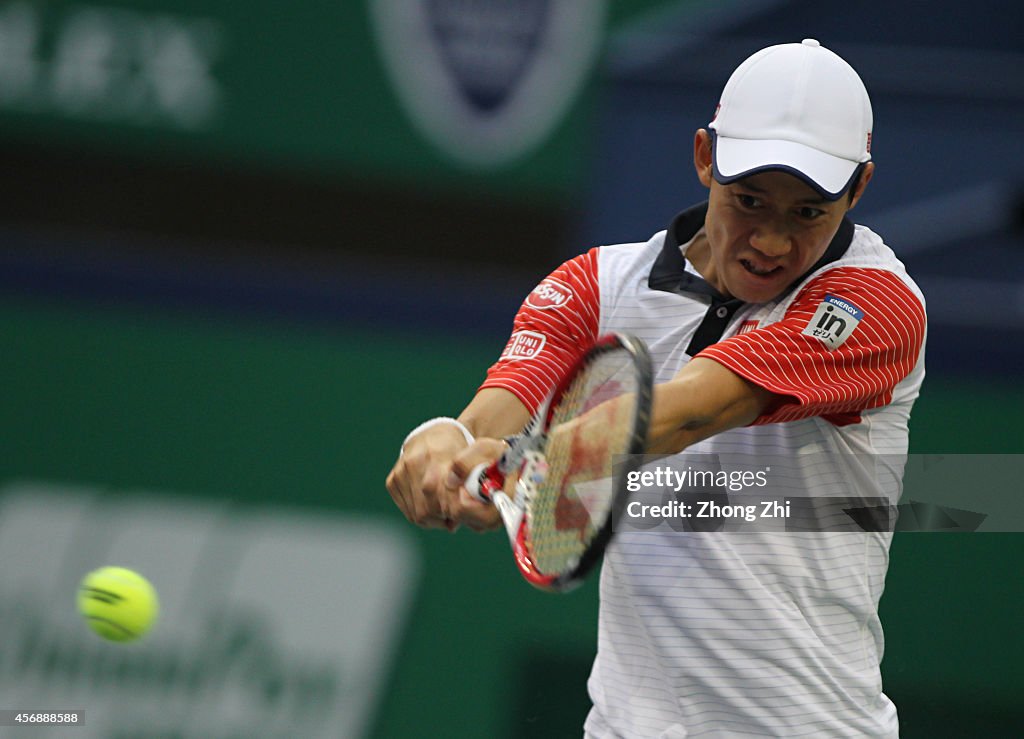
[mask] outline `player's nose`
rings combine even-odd
[[[771,258],[781,257],[789,253],[792,248],[792,242],[790,236],[785,230],[769,225],[763,225],[755,229],[750,235],[749,242],[750,246],[765,256]]]

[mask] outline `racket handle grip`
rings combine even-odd
[[[480,502],[489,503],[493,502],[493,494],[503,490],[505,479],[499,468],[499,464],[495,462],[490,464],[484,463],[478,465],[472,469],[466,479],[464,486],[469,494]]]

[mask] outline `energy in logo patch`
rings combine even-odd
[[[838,348],[848,339],[864,317],[864,313],[852,303],[827,293],[802,333],[820,340],[831,350]]]

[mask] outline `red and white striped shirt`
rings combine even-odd
[[[794,495],[872,495],[898,500],[908,440],[908,418],[922,381],[926,322],[924,298],[892,251],[871,230],[845,222],[823,259],[786,294],[770,304],[714,306],[710,296],[671,288],[687,273],[699,277],[683,256],[703,223],[703,207],[684,212],[669,229],[642,243],[598,247],[563,264],[539,285],[520,308],[508,345],[482,386],[509,389],[532,411],[591,339],[613,330],[631,333],[646,341],[654,361],[656,382],[668,382],[693,355],[710,358],[786,399],[747,427],[723,433],[685,450],[684,455],[716,454],[720,458],[777,458],[782,454],[798,471],[792,482]],[[882,633],[877,610],[888,562],[889,532],[660,533],[620,531],[608,550],[602,571],[598,653],[588,686],[594,706],[584,728],[592,737],[898,736],[896,710],[881,688]],[[718,311],[722,338],[698,351],[691,345],[696,331]]]

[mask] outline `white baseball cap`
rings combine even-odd
[[[714,132],[714,177],[723,185],[760,171],[781,170],[800,176],[826,199],[835,200],[852,184],[862,165],[870,160],[872,109],[865,86],[856,72],[846,61],[813,39],[806,39],[799,43],[782,44],[765,48],[746,59],[733,73],[725,85],[715,117],[709,126]]]

